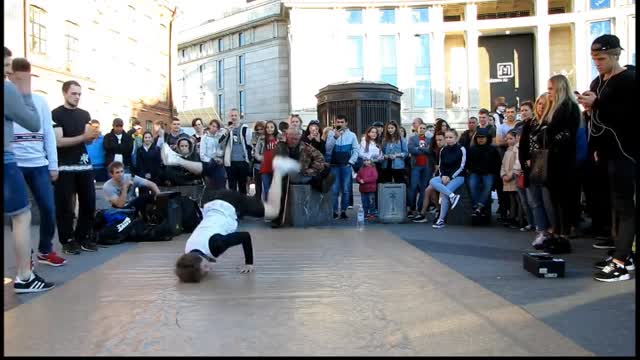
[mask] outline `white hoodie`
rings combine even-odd
[[[238,226],[236,210],[230,203],[222,200],[214,200],[205,204],[203,211],[203,219],[190,236],[186,242],[185,253],[189,253],[193,250],[199,250],[208,256],[214,257],[211,253],[209,246],[209,241],[210,237],[216,234],[225,235],[236,231]]]

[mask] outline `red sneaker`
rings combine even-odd
[[[53,251],[49,252],[51,253],[45,254],[38,254],[37,258],[39,263],[47,264],[56,267],[64,265],[66,262],[66,260],[60,257]]]

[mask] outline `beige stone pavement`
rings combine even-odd
[[[176,258],[183,250],[187,234],[170,242],[142,244],[34,300],[4,312],[4,355],[330,355],[475,355],[494,356],[593,355],[532,316],[521,308],[490,292],[400,239],[380,229],[368,229],[363,232],[347,229],[252,229],[257,272],[248,275],[238,273],[235,268],[243,262],[241,247],[232,248],[222,255],[214,271],[201,284],[179,284],[172,272]]]

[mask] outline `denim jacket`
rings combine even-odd
[[[388,169],[389,160],[391,160],[391,169],[405,169],[405,163],[404,159],[408,156],[408,150],[407,143],[402,137],[399,142],[387,142],[383,144],[383,154],[385,155],[396,154],[397,156],[394,160],[386,159],[382,160],[382,169]]]

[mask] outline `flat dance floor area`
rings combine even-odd
[[[141,244],[39,297],[4,313],[4,351],[6,355],[375,355],[479,355],[490,356],[545,355],[593,355],[513,304],[473,282],[400,239],[378,228],[360,232],[353,229],[252,229],[256,266],[254,274],[239,274],[236,269],[243,261],[241,246],[233,248],[221,256],[212,273],[201,284],[179,284],[173,272],[175,261],[183,251],[187,234],[168,242]]]

